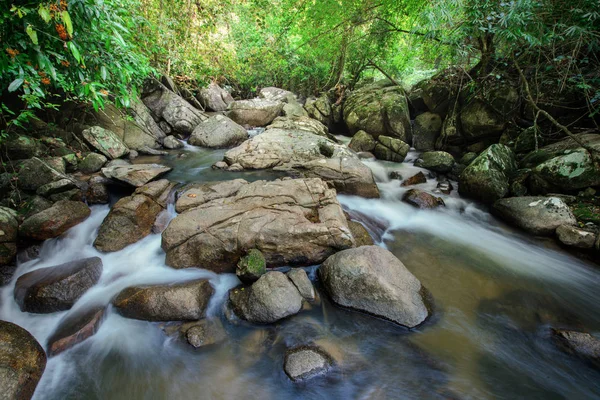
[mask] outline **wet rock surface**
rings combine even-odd
[[[103,321],[105,313],[105,306],[97,306],[99,307],[86,308],[69,314],[60,322],[58,326],[50,336],[48,340],[48,356],[54,356],[63,352],[73,347],[94,335]]]
[[[153,180],[157,179],[171,170],[172,168],[157,164],[136,164],[134,165],[126,164],[124,165],[120,165],[108,166],[102,169],[102,173],[105,177],[129,184],[130,185],[136,187],[142,186]]]
[[[320,348],[315,346],[304,346],[297,348],[288,350],[285,356],[284,365],[284,370],[287,376],[293,381],[299,381],[312,378],[322,374],[332,367],[333,361],[330,355]]]
[[[69,229],[83,221],[89,216],[91,211],[84,203],[79,201],[62,200],[57,202],[52,206],[42,211],[27,218],[19,228],[19,235],[30,239],[43,240],[49,239],[60,236]]]
[[[70,309],[83,294],[98,282],[102,273],[102,261],[98,256],[45,268],[38,269],[20,276],[17,280],[15,287],[14,298],[22,311],[36,313],[49,313]]]

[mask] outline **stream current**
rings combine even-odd
[[[600,397],[600,372],[556,349],[550,339],[550,327],[571,327],[600,333],[600,271],[555,247],[552,241],[528,237],[496,220],[482,206],[460,197],[456,191],[442,196],[447,206],[438,210],[418,210],[400,201],[404,190],[398,181],[387,178],[390,171],[398,171],[405,179],[422,170],[411,165],[418,154],[411,152],[403,164],[367,160],[379,183],[381,199],[366,199],[339,194],[340,204],[353,216],[369,216],[367,225],[381,245],[393,252],[433,295],[435,306],[433,318],[413,332],[382,320],[333,306],[321,290],[313,268],[306,268],[321,294],[319,303],[290,318],[270,326],[235,325],[222,320],[229,336],[225,342],[199,351],[179,339],[165,334],[163,324],[123,318],[110,309],[96,334],[70,350],[50,358],[34,399],[294,399],[591,399]],[[91,217],[62,236],[44,243],[38,259],[20,263],[12,281],[0,290],[0,318],[25,327],[45,347],[49,336],[65,317],[86,307],[108,304],[114,296],[127,286],[178,282],[207,277],[215,289],[208,313],[210,318],[221,318],[228,291],[240,283],[233,274],[218,275],[203,269],[176,270],[166,266],[160,234],[153,234],[117,253],[102,254],[92,246],[100,224],[109,211],[109,206],[93,206]],[[101,257],[104,267],[100,281],[68,311],[44,315],[21,312],[12,297],[16,279],[26,272],[90,256]],[[181,151],[161,158],[141,157],[136,162],[159,162],[174,167],[167,179],[184,183],[242,178],[249,180],[277,178],[269,171],[234,173],[212,170],[211,164],[222,159],[224,152],[187,146]],[[283,357],[288,347],[312,342],[318,343],[341,360],[340,366],[326,375],[301,383],[292,383],[283,372]],[[416,187],[434,192],[437,182],[432,177]],[[171,218],[176,215],[172,204],[168,209]]]

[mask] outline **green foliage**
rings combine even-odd
[[[62,0],[58,1],[21,1],[9,8],[3,8],[0,12],[0,36],[3,47],[0,52],[0,84],[10,93],[18,94],[23,104],[20,110],[9,110],[7,106],[2,107],[2,116],[6,125],[18,125],[26,117],[30,117],[33,111],[51,107],[53,96],[91,102],[95,109],[102,107],[109,97],[119,105],[127,106],[137,93],[138,88],[151,71],[146,51],[138,45],[137,23],[142,19],[130,15],[138,5],[136,1],[112,0]]]

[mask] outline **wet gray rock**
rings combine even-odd
[[[442,151],[430,151],[422,154],[418,160],[413,164],[418,167],[428,169],[428,170],[440,173],[446,173],[451,171],[455,163],[454,157],[450,154],[446,152]]]
[[[319,347],[313,346],[305,346],[297,348],[291,349],[286,352],[284,363],[284,370],[287,376],[293,381],[299,381],[309,379],[315,377],[324,373],[331,368],[333,362],[332,357]]]
[[[128,318],[152,321],[175,321],[196,320],[204,318],[211,297],[214,291],[208,280],[202,279],[182,283],[159,285],[130,287],[125,289],[111,302],[120,314]]]
[[[97,153],[89,153],[78,165],[79,170],[84,173],[89,174],[97,172],[105,165],[108,160],[105,156]]]
[[[411,177],[403,181],[401,184],[403,187],[426,183],[427,182],[427,178],[423,172],[418,172],[418,173]]]
[[[172,168],[157,164],[136,164],[134,165],[129,164],[125,165],[109,166],[102,169],[102,173],[105,177],[116,180],[138,187],[142,186],[162,176],[171,170]]]
[[[252,323],[265,324],[273,323],[279,320],[298,313],[302,307],[302,297],[293,283],[283,273],[276,271],[272,271],[263,275],[251,286],[247,288],[240,288],[230,291],[229,297],[233,310],[239,317]]]
[[[184,147],[184,143],[183,143],[172,135],[165,137],[163,141],[163,146],[168,149],[179,149]]]
[[[562,225],[574,226],[577,222],[568,205],[561,199],[557,197],[513,197],[499,200],[493,204],[492,212],[497,216],[510,223],[535,235],[553,235],[558,227]]]
[[[50,313],[70,309],[84,293],[98,282],[102,273],[102,260],[96,256],[51,267],[38,269],[20,276],[16,281],[14,296],[17,303],[22,311],[36,313]]]
[[[234,196],[214,199],[180,214],[172,220],[162,236],[162,247],[167,254],[167,264],[176,268],[199,267],[210,269],[217,272],[233,272],[240,257],[249,249],[256,248],[262,251],[269,267],[288,265],[310,265],[317,264],[336,251],[354,246],[353,241],[335,191],[331,189],[320,179],[290,179],[279,181],[258,181],[242,185]]]
[[[69,229],[87,219],[91,212],[88,206],[79,201],[62,200],[57,202],[49,208],[31,216],[24,221],[20,227],[19,231],[19,235],[30,239],[41,240],[49,239],[60,236]]]
[[[593,232],[569,225],[562,225],[556,228],[556,235],[560,242],[568,246],[585,249],[589,249],[593,248],[596,242],[597,235]]]
[[[46,355],[42,347],[28,331],[15,324],[4,321],[0,321],[0,386],[3,390],[1,395],[3,399],[17,400],[28,400],[32,398],[38,383],[44,371],[47,362]]]
[[[236,146],[248,139],[248,133],[245,129],[226,116],[220,115],[215,115],[201,123],[195,128],[190,137],[188,143],[192,145],[210,148],[227,148]]]
[[[256,99],[235,101],[229,105],[228,117],[240,125],[247,125],[255,127],[260,127],[269,125],[275,118],[281,114],[283,107],[283,103],[279,101],[274,101],[256,98]]]
[[[425,290],[418,279],[390,252],[378,246],[364,246],[357,248],[344,250],[329,257],[318,270],[320,278],[326,291],[336,304],[361,311],[381,317],[406,327],[413,328],[423,323],[429,317],[429,311],[424,296]]]
[[[287,274],[287,276],[292,282],[296,287],[303,298],[309,301],[314,301],[316,296],[314,288],[311,281],[309,279],[307,274],[305,270],[300,268],[295,268],[290,270]]]

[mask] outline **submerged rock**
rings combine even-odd
[[[517,167],[514,155],[508,147],[500,144],[493,144],[484,151],[464,169],[460,175],[459,193],[465,196],[471,197],[486,203],[491,203],[506,196],[509,192],[509,180],[517,172]]]
[[[103,320],[105,313],[105,306],[88,309],[79,310],[74,313],[71,313],[61,320],[58,326],[50,336],[48,340],[48,355],[53,356],[61,353],[69,349],[82,342],[96,333]]]
[[[130,287],[123,290],[111,303],[123,317],[151,321],[171,321],[196,320],[204,318],[211,297],[214,291],[208,280],[202,279],[182,283],[159,285]]]
[[[319,179],[289,179],[280,181],[257,181],[242,186],[234,196],[212,200],[182,213],[172,220],[162,236],[162,247],[167,254],[167,264],[176,268],[197,267],[206,268],[218,272],[234,272],[237,262],[246,251],[253,248],[259,249],[264,255],[269,267],[288,265],[310,265],[319,263],[328,256],[341,249],[352,247],[354,243],[335,192]]]
[[[102,168],[102,173],[105,177],[116,180],[138,187],[142,186],[153,180],[157,179],[171,170],[172,168],[157,164],[136,164],[134,165],[119,165]]]
[[[203,319],[194,324],[186,330],[185,335],[189,344],[196,348],[207,347],[225,341],[227,337],[227,334],[221,322],[217,319],[211,320],[207,319]]]
[[[557,197],[515,197],[498,200],[494,203],[492,211],[496,215],[510,223],[535,235],[553,235],[558,227],[562,225],[576,225],[576,220],[567,204],[561,199]]]
[[[445,206],[444,201],[440,198],[432,195],[424,191],[417,189],[411,189],[404,193],[402,199],[403,201],[415,207],[422,209],[433,209],[441,206]]]
[[[46,268],[38,269],[20,276],[17,280],[15,287],[14,297],[22,312],[49,313],[70,309],[83,294],[98,282],[102,273],[102,261],[97,256]]]
[[[293,283],[283,273],[276,271],[272,271],[261,276],[252,286],[245,288],[234,289],[230,291],[229,298],[234,311],[239,317],[252,323],[267,324],[272,323],[284,318],[298,313],[302,307],[302,297]]]
[[[228,106],[228,117],[234,121],[241,125],[247,125],[255,127],[260,127],[269,125],[276,117],[280,115],[283,108],[283,103],[279,101],[274,101],[263,99],[253,99],[249,100],[243,100],[235,101]]]
[[[62,200],[57,202],[51,207],[31,216],[24,221],[19,230],[19,235],[30,239],[43,240],[54,238],[61,235],[74,226],[87,219],[91,212],[88,206],[79,201]]]
[[[406,327],[413,328],[423,323],[430,314],[424,296],[425,290],[418,279],[390,252],[378,246],[364,246],[358,248],[345,250],[330,256],[319,269],[319,275],[326,291],[336,304],[361,311],[381,317]]]
[[[309,379],[327,372],[331,367],[333,363],[332,357],[319,347],[313,346],[304,346],[297,348],[291,349],[286,352],[284,363],[284,370],[287,376],[293,381],[299,381]]]
[[[221,115],[215,115],[201,123],[195,128],[190,137],[188,142],[192,145],[210,148],[227,148],[236,146],[245,141],[248,137],[247,131],[228,117]]]
[[[44,371],[47,362],[46,355],[42,347],[28,331],[12,323],[4,321],[0,321],[0,384],[3,399],[27,400],[32,398],[38,383]]]
[[[258,249],[250,249],[246,255],[241,258],[237,265],[236,274],[242,282],[250,283],[257,280],[267,272],[266,267],[266,261],[264,255]]]
[[[103,128],[99,126],[93,126],[93,127],[83,130],[82,135],[86,141],[88,143],[95,149],[110,159],[118,159],[129,153],[129,149],[114,132]]]

